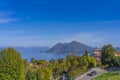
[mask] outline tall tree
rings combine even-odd
[[[88,50],[86,48],[84,56],[88,57]]]
[[[0,60],[1,58],[0,63],[0,80],[24,80],[24,66],[23,61],[19,53],[19,51],[18,53],[15,49],[11,48],[9,48],[2,50],[0,53]]]
[[[115,50],[112,45],[108,44],[110,45],[105,45],[102,49],[102,54],[101,61],[103,65],[113,66],[113,62],[114,54]]]

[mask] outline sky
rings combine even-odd
[[[59,42],[65,42],[78,41],[87,45],[89,45],[95,47],[101,47],[106,44],[114,44],[112,45],[116,47],[119,46],[120,48],[120,36],[119,38],[120,32],[120,4],[119,6],[120,0],[0,0],[0,45],[1,47],[14,46],[22,46],[26,47],[31,46],[52,46]]]

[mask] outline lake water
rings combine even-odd
[[[36,52],[21,52],[19,51],[23,59],[27,59],[29,62],[31,59],[32,58],[39,60],[43,60],[44,59],[48,61],[52,59],[55,59],[56,60],[60,58],[66,58],[67,55],[70,55],[68,54],[58,54],[50,53]],[[74,54],[80,56],[82,55],[80,54]]]

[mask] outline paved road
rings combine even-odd
[[[90,80],[102,74],[108,72],[104,70],[103,70],[100,68],[92,68],[91,70],[80,76],[75,79],[76,80]],[[89,76],[86,74],[88,74],[93,71],[96,71],[97,73],[97,75],[93,76]]]

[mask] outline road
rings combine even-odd
[[[102,74],[108,72],[100,68],[92,68],[91,70],[87,72],[82,75],[81,75],[74,80],[90,80]],[[88,74],[93,71],[96,71],[97,73],[97,75],[93,76],[89,76],[86,74]]]

